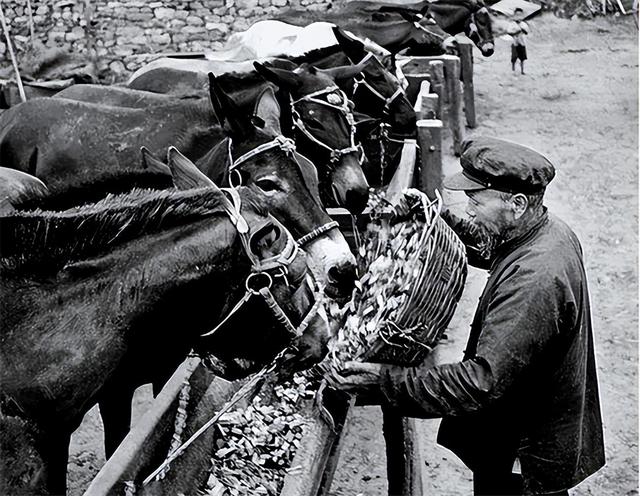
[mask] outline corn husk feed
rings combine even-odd
[[[356,360],[411,365],[421,362],[440,339],[451,319],[462,292],[467,272],[465,247],[457,236],[440,217],[441,201],[430,201],[421,191],[410,189],[405,191],[398,203],[392,206],[379,192],[370,196],[371,221],[361,235],[357,255],[361,277],[350,303],[341,309],[334,303],[329,304],[329,317],[342,323],[330,345],[330,354],[333,365],[338,367],[347,360]]]
[[[223,415],[216,426],[217,432],[215,444],[213,448],[212,465],[205,494],[236,496],[265,495],[275,496],[279,494],[284,478],[291,467],[291,462],[300,444],[307,418],[303,413],[302,404],[305,399],[312,398],[315,393],[306,377],[296,374],[291,381],[262,388],[246,408],[239,408]]]

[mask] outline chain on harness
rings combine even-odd
[[[387,166],[386,150],[388,141],[401,144],[405,141],[391,138],[389,132],[391,125],[388,121],[391,107],[398,98],[406,94],[401,84],[390,97],[385,97],[368,82],[363,74],[354,77],[353,97],[355,97],[356,93],[360,87],[364,87],[372,94],[383,102],[383,115],[377,127],[377,134],[375,137],[379,144],[380,180],[380,184],[384,184],[384,180],[385,170]],[[374,57],[374,53],[369,53],[356,65],[361,65],[367,62],[370,58]]]
[[[359,162],[362,165],[364,158],[364,153],[361,146],[355,144],[356,128],[356,124],[353,115],[348,106],[349,101],[345,93],[336,86],[329,86],[306,95],[296,100],[291,99],[291,105],[293,117],[293,126],[299,130],[312,142],[328,151],[330,156],[329,165],[332,166],[344,156],[353,153],[360,153]],[[320,105],[336,110],[344,115],[350,128],[349,146],[341,149],[333,148],[317,138],[308,130],[295,106],[301,102],[308,102]],[[317,97],[326,96],[326,100]]]

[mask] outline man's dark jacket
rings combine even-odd
[[[408,368],[385,366],[383,391],[387,399],[403,416],[443,417],[437,442],[454,451],[473,472],[492,472],[502,467],[510,471],[516,457],[520,460],[526,495],[557,491],[572,487],[604,465],[603,438],[587,283],[580,244],[576,236],[566,224],[547,212],[527,233],[500,246],[492,258],[488,281],[478,304],[463,361],[429,368]]]

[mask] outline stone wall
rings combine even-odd
[[[31,0],[34,36],[38,42],[49,48],[62,47],[76,53],[94,53],[103,67],[110,66],[113,71],[124,70],[134,70],[148,59],[144,54],[168,52],[189,52],[220,47],[231,32],[244,30],[257,20],[266,19],[283,7],[321,8],[330,0],[201,0],[155,1],[133,0],[128,1],[84,0],[60,0],[55,2],[43,0]],[[27,0],[2,0],[1,4],[8,23],[18,59],[32,44]],[[10,63],[4,35],[0,44],[0,64],[5,67]]]

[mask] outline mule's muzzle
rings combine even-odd
[[[335,265],[330,268],[328,272],[327,284],[325,288],[325,294],[329,297],[336,300],[341,301],[347,300],[351,298],[357,276],[355,264],[346,263],[339,265]]]
[[[485,43],[481,46],[479,47],[483,56],[485,57],[489,57],[493,55],[494,51],[494,43],[490,42],[489,43]]]

